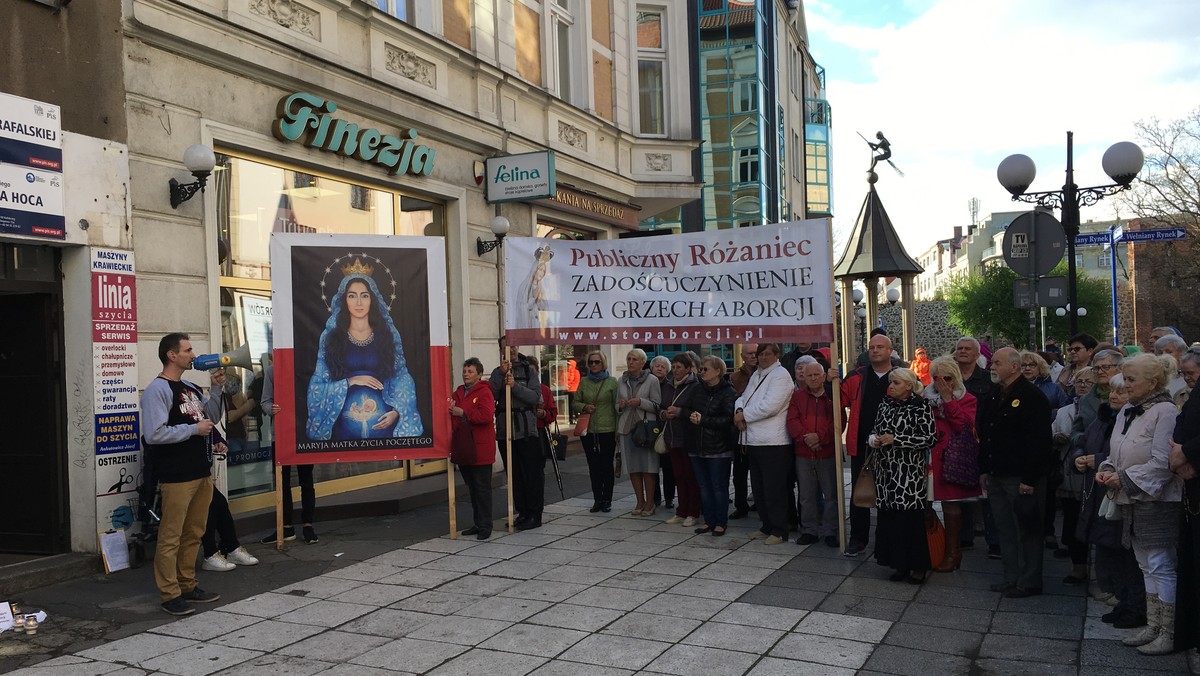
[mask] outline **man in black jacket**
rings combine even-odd
[[[1014,348],[1003,348],[993,355],[992,372],[999,389],[987,404],[981,403],[979,419],[981,479],[987,487],[989,503],[995,520],[1004,572],[1004,581],[992,586],[993,591],[1001,591],[1009,598],[1020,598],[1040,594],[1042,590],[1042,517],[1046,497],[1046,474],[1054,460],[1049,403],[1039,389],[1020,375],[1020,355]]]
[[[514,525],[519,531],[541,527],[544,499],[544,473],[545,461],[536,424],[535,408],[543,400],[538,372],[513,345],[506,354],[505,340],[500,338],[501,362],[488,379],[496,404],[496,434],[499,451],[503,458],[506,452],[506,433],[509,417],[505,407],[505,387],[511,387],[512,453],[512,466],[506,469],[512,472],[514,508],[518,514]]]

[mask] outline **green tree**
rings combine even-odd
[[[981,272],[955,278],[947,286],[945,294],[952,323],[969,335],[994,335],[1022,348],[1028,344],[1029,326],[1028,310],[1014,307],[1013,287],[1017,274],[1006,266],[991,266]],[[1086,309],[1087,315],[1078,319],[1079,330],[1101,339],[1109,334],[1111,299],[1110,283],[1106,280],[1094,279],[1077,272],[1078,306]],[[1046,334],[1054,336],[1061,342],[1070,337],[1068,317],[1057,318],[1053,308],[1047,308]],[[1067,276],[1067,264],[1064,259],[1050,272],[1052,276]]]

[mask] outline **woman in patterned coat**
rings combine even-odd
[[[933,410],[926,399],[919,394],[922,390],[917,376],[910,369],[898,368],[889,373],[888,395],[879,408],[868,446],[875,449],[871,465],[875,473],[878,513],[875,556],[878,563],[896,569],[890,580],[919,584],[923,582],[931,566],[925,527],[926,474],[931,450],[936,438]]]

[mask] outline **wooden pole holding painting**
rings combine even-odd
[[[454,466],[448,459],[447,464],[448,492],[449,519],[450,539],[458,539],[458,534],[456,514],[456,492]]]
[[[512,387],[507,376],[512,373],[510,349],[506,342],[503,359],[510,365],[505,378],[505,440],[506,472],[508,511],[508,520],[507,525],[509,534],[515,532],[514,498],[513,485],[512,432],[513,419],[512,414]]]
[[[843,473],[844,472],[842,430],[843,407],[841,401],[841,378],[835,378],[832,383],[832,395],[836,478],[835,487],[838,515],[838,532],[840,547],[844,552],[847,546],[846,521],[846,509]],[[830,354],[834,370],[838,367],[837,360],[840,354],[838,335],[835,324],[830,347]],[[831,305],[837,314],[836,283],[830,271],[830,283]],[[833,251],[832,220],[826,219],[829,228],[830,256],[829,260],[833,262]],[[842,303],[850,302],[850,298],[843,295]],[[849,361],[843,361],[843,365],[848,365]],[[842,339],[848,340],[843,334]]]
[[[283,522],[283,503],[285,491],[288,493],[288,498],[290,501],[290,486],[284,486],[283,481],[282,464],[275,464],[275,477],[276,493],[275,497],[276,517],[276,546],[277,550],[282,550],[284,541]]]

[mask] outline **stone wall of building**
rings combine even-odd
[[[950,323],[948,306],[945,301],[930,300],[916,302],[916,336],[915,347],[924,347],[931,358],[952,351],[958,338],[962,335],[962,331]],[[889,336],[897,346],[902,345],[903,333],[902,309],[899,303],[891,306],[881,305],[880,314]],[[910,360],[913,355],[902,355],[905,360]]]

